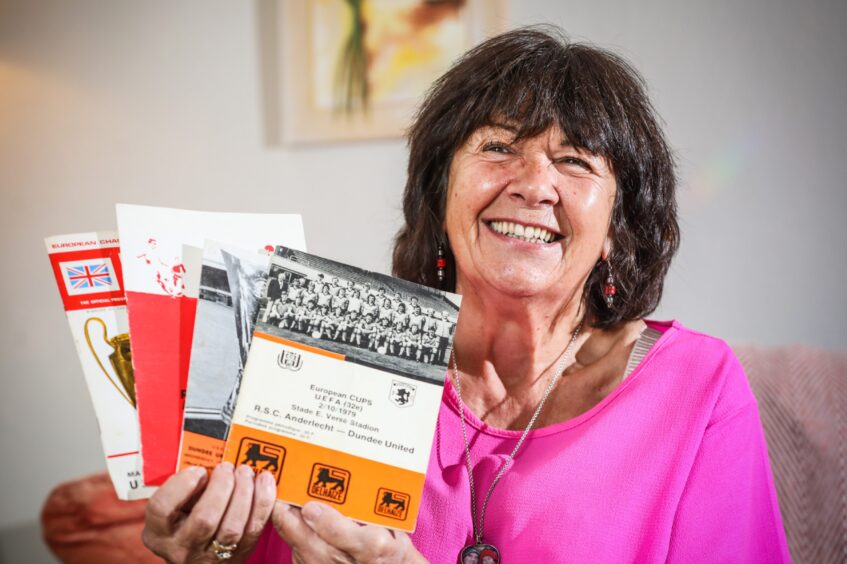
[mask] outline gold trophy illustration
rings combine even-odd
[[[119,334],[109,339],[108,330],[104,321],[96,316],[86,320],[84,327],[84,332],[87,343],[97,363],[110,383],[115,387],[119,394],[135,408],[136,404],[132,358],[130,346],[130,338],[128,333]],[[102,325],[104,342],[114,350],[108,357],[111,365],[117,377],[117,381],[109,373],[100,359],[92,343],[89,331],[89,324],[93,322]]]

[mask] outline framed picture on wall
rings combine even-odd
[[[287,0],[280,5],[282,36],[282,143],[290,145],[318,142],[394,138],[402,136],[424,94],[434,80],[444,72],[457,57],[485,38],[505,30],[504,0]]]

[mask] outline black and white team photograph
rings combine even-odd
[[[452,339],[458,314],[460,296],[361,269],[291,249],[279,247],[272,258],[265,298],[261,304],[256,326],[257,330],[311,346],[344,355],[346,360],[421,380],[443,383],[452,348]]]

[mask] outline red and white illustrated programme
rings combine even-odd
[[[278,244],[305,250],[301,216],[293,214],[248,214],[203,212],[119,204],[116,209],[131,334],[141,440],[144,484],[159,485],[175,471],[182,423],[196,307],[199,293],[203,245],[206,238],[248,249],[258,250]]]

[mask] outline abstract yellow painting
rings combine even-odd
[[[502,0],[285,0],[282,11],[283,47],[282,121],[283,140],[286,144],[399,137],[408,125],[416,106],[434,79],[444,72],[457,57],[484,38],[505,29],[505,15]]]

